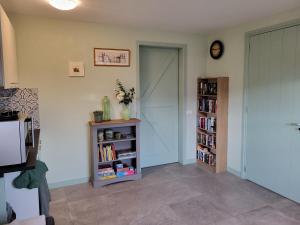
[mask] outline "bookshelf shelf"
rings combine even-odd
[[[216,150],[217,149],[210,146],[204,144],[198,143],[198,145],[200,145],[206,148],[207,148],[212,151],[213,154],[215,154]]]
[[[95,188],[119,182],[133,180],[141,179],[140,156],[139,127],[140,120],[136,119],[131,119],[129,120],[112,120],[101,123],[89,122],[91,135],[92,165],[92,171],[91,182]],[[116,140],[117,134],[123,137]],[[101,138],[101,141],[97,140]]]
[[[126,157],[122,158],[119,158],[115,160],[106,161],[100,162],[97,163],[100,165],[107,164],[119,161],[131,159],[135,159],[137,157],[135,156],[131,156],[133,157],[128,157],[124,158]]]
[[[203,111],[199,111],[200,114],[208,114],[216,116],[216,113]]]
[[[198,133],[202,133],[205,132],[207,134],[214,134],[215,136],[216,132],[211,132],[207,130],[199,128],[196,129],[198,129]]]
[[[200,95],[202,94],[198,95],[198,96],[203,97],[208,97],[217,98],[217,95]]]
[[[197,102],[198,106],[197,121],[197,143],[196,156],[199,167],[217,173],[223,172],[227,170],[227,137],[228,115],[228,85],[229,81],[228,77],[219,77],[215,78],[198,78],[198,87]]]
[[[129,175],[131,176],[120,177],[109,179],[104,180],[100,179],[97,180],[97,182],[101,182],[102,186],[103,186],[116,183],[127,181],[136,180],[141,179],[141,174],[139,173],[140,174]]]
[[[125,138],[121,139],[117,139],[107,140],[99,142],[97,143],[100,144],[107,144],[121,142],[131,141],[135,141],[137,139],[135,138]]]

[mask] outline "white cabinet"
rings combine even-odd
[[[7,173],[4,175],[5,183],[5,188],[6,200],[11,206],[15,212],[16,214],[17,219],[21,220],[26,219],[27,219],[39,216],[39,199],[38,188],[30,189],[18,189],[13,186],[13,181],[16,177],[20,175],[20,172],[13,172],[11,173]]]
[[[3,9],[0,4],[0,61],[0,87],[9,88],[14,88],[18,87],[18,79],[17,64],[16,47],[15,32],[13,27],[8,17]]]

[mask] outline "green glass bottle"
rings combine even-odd
[[[102,101],[103,115],[103,119],[104,121],[108,121],[111,120],[110,111],[110,101],[108,97],[109,96],[104,96],[104,97]]]

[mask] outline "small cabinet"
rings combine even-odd
[[[92,175],[91,180],[94,187],[99,187],[110,184],[125,181],[141,179],[140,154],[140,143],[139,138],[140,120],[136,119],[131,119],[129,120],[113,120],[100,123],[90,122],[92,159]]]
[[[17,64],[16,47],[15,32],[13,27],[8,17],[3,9],[0,4],[0,61],[0,87],[7,88],[5,89],[12,88],[17,88],[18,86],[18,79]]]

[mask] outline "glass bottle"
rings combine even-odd
[[[102,101],[103,115],[103,119],[104,121],[108,121],[111,120],[110,111],[110,101],[108,97],[109,96],[104,96],[104,97]]]

